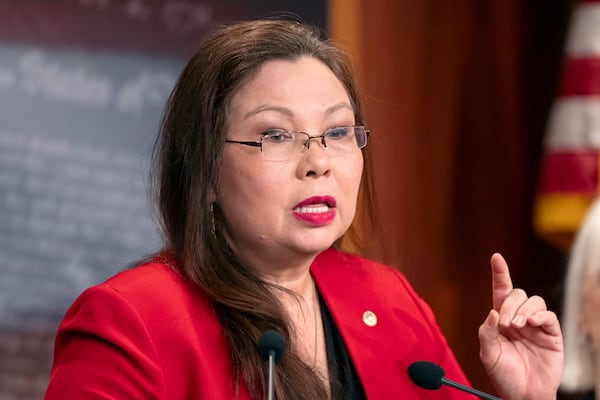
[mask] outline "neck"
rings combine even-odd
[[[310,268],[315,258],[315,254],[310,256],[273,260],[258,262],[254,262],[250,264],[259,276],[266,281],[282,287],[308,300],[312,295],[314,291],[314,283],[310,272]]]

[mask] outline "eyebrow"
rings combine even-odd
[[[265,111],[272,111],[280,113],[291,117],[294,115],[293,111],[287,108],[278,106],[273,106],[265,104],[257,107],[249,112],[245,115],[244,119],[247,119],[254,115],[258,114]],[[353,109],[349,103],[344,101],[328,107],[325,111],[325,115],[330,115],[342,108],[347,108],[353,111]]]

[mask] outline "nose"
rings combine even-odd
[[[321,136],[311,137],[306,140],[305,149],[299,162],[298,167],[298,174],[301,179],[305,177],[315,177],[326,176],[330,174],[331,166],[331,161],[324,138]],[[310,142],[313,140],[318,140],[321,144],[310,148]]]

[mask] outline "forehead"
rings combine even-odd
[[[267,105],[283,104],[299,111],[303,110],[325,108],[330,107],[332,103],[347,102],[350,106],[350,100],[346,90],[342,83],[329,68],[329,67],[314,57],[303,56],[293,60],[272,60],[267,62],[234,93],[231,102],[231,109],[235,112],[246,112]]]

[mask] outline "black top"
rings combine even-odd
[[[319,303],[321,311],[325,339],[331,391],[332,395],[332,399],[341,400],[367,400],[361,382],[349,357],[342,339],[324,302],[319,295]]]
[[[595,395],[595,391],[593,390],[588,392],[582,397],[582,400],[595,400],[596,396]]]

